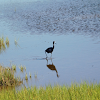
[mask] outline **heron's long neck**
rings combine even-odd
[[[54,48],[54,43],[53,45],[53,50]]]

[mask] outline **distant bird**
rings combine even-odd
[[[54,49],[54,45],[55,41],[53,41],[53,47],[50,47],[45,50],[45,54],[47,51],[47,53],[51,53],[51,57],[52,57],[52,53]],[[47,55],[46,54],[46,56],[47,56]]]

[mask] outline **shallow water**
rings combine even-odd
[[[20,75],[21,77],[25,77],[25,73],[27,73],[29,79],[29,72],[31,73],[32,77],[32,78],[28,80],[28,82],[29,83],[25,82],[24,83],[27,87],[36,85],[37,86],[44,86],[49,84],[53,85],[57,83],[61,85],[66,84],[70,85],[72,81],[73,82],[89,81],[90,82],[99,82],[100,62],[100,28],[99,29],[100,23],[100,19],[99,15],[100,11],[100,3],[98,2],[91,2],[90,5],[87,1],[83,3],[84,0],[78,3],[73,1],[71,1],[68,5],[65,1],[61,2],[54,2],[52,5],[52,2],[45,2],[25,3],[23,7],[21,3],[17,4],[15,4],[2,5],[1,7],[0,24],[0,34],[4,36],[4,37],[8,37],[10,41],[10,47],[0,54],[0,63],[4,65],[5,66],[12,66],[9,64],[16,64],[17,68],[17,70],[16,75]],[[45,53],[45,49],[48,47],[52,46],[52,42],[55,40],[57,42],[55,46],[51,59],[51,54],[48,54],[48,62],[47,62]],[[24,65],[26,68],[26,72],[20,72],[19,67],[20,65]],[[14,43],[15,39],[19,45],[15,45]],[[37,5],[39,5],[38,9],[37,10]]]

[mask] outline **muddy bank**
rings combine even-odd
[[[71,33],[96,36],[100,36],[100,15],[100,2],[90,2],[82,0],[83,1],[77,2],[78,1],[69,2],[65,1],[59,2],[43,2],[25,3],[22,4],[20,3],[6,5],[8,6],[4,9],[4,7],[2,7],[2,12],[0,16],[2,18],[6,18],[6,19],[14,29],[19,30],[28,31],[26,32],[31,31],[31,34],[36,31],[40,32],[40,34],[43,33],[48,32],[52,34],[56,33],[57,34],[66,34]],[[8,20],[9,18],[9,22]]]
[[[83,1],[78,2],[73,1],[69,2],[68,1],[52,2],[40,2],[26,3],[20,4],[22,3],[11,4],[7,5],[5,9],[3,5],[0,17],[4,19],[5,18],[8,22],[13,28],[13,29],[17,30],[17,28],[22,31],[30,31],[31,33],[32,34],[36,32],[37,31],[41,33],[39,34],[43,33],[48,32],[52,34],[66,34],[71,33],[95,36],[100,36],[100,3],[99,1],[97,2],[94,1],[90,2],[82,0]]]

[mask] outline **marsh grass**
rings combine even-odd
[[[3,37],[0,37],[0,54],[3,50],[4,52],[6,48],[5,46],[5,42]]]
[[[31,79],[31,73],[29,71],[29,75]]]
[[[6,41],[5,42],[7,46],[8,48],[9,46],[9,41],[8,37],[6,37]]]
[[[37,79],[37,73],[35,71],[34,76],[34,78]]]
[[[28,80],[28,77],[26,72],[25,79],[26,80]]]
[[[8,49],[9,46],[9,41],[8,36],[5,41],[3,36],[1,37],[0,38],[0,53],[1,53],[6,50],[6,45]]]
[[[2,91],[0,92],[0,96],[1,100],[100,100],[100,83],[98,84],[86,84],[88,83],[74,84],[74,83],[70,86],[65,86],[67,85],[59,86],[61,85],[56,85],[52,87],[51,85],[46,86],[46,88],[42,87],[38,88],[34,86],[35,87],[28,88],[24,88],[19,91],[14,90],[14,89],[10,91]]]
[[[21,65],[20,64],[19,68],[22,73],[24,70],[26,70],[26,67]]]
[[[0,64],[0,86],[13,86],[20,85],[21,84],[21,80],[20,80],[16,77],[14,75],[15,72],[12,68],[8,67],[4,68],[6,67],[2,67]]]
[[[16,71],[16,65],[13,64],[11,67],[12,69]]]
[[[18,43],[16,39],[14,42],[17,47]]]
[[[16,47],[19,46],[21,48],[19,44],[18,45],[18,40],[20,39],[15,40],[17,39],[15,39],[14,43]]]

